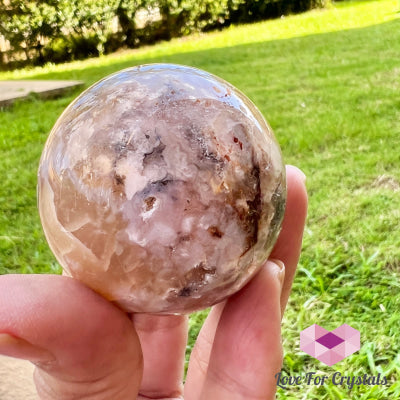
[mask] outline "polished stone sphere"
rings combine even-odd
[[[164,314],[192,312],[220,302],[237,291],[249,281],[269,255],[279,232],[284,212],[286,195],[285,171],[279,147],[270,128],[257,108],[241,92],[225,81],[199,69],[171,64],[150,64],[127,69],[106,77],[82,93],[61,115],[50,134],[41,157],[38,180],[39,211],[46,237],[53,252],[67,274],[81,281],[128,312],[143,312]]]

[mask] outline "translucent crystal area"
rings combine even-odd
[[[123,70],[98,82],[77,98],[60,117],[49,136],[40,163],[38,181],[39,211],[46,236],[52,250],[67,274],[79,280],[129,312],[184,313],[207,307],[221,301],[241,288],[252,277],[269,254],[279,232],[286,199],[285,172],[279,147],[271,130],[256,107],[242,93],[226,82],[199,69],[167,64],[151,64]]]

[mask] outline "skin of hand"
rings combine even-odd
[[[282,229],[269,261],[264,264],[257,275],[240,291],[225,301],[212,308],[200,332],[191,356],[185,385],[183,385],[184,356],[187,342],[188,316],[160,316],[141,314],[128,315],[79,282],[68,277],[52,275],[0,275],[0,354],[29,360],[36,365],[34,377],[40,400],[142,400],[146,399],[225,400],[266,400],[275,398],[276,386],[274,375],[280,371],[282,362],[281,318],[287,302],[299,257],[307,209],[307,199],[304,174],[295,167],[287,166],[288,198]]]

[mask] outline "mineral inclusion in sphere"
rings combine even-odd
[[[38,180],[39,210],[46,237],[52,250],[67,274],[81,281],[128,312],[144,312],[165,314],[190,312],[207,307],[223,300],[244,286],[267,258],[278,235],[284,211],[286,195],[285,172],[279,147],[270,128],[256,107],[240,92],[228,83],[206,72],[190,67],[166,64],[151,64],[127,69],[109,76],[95,84],[78,97],[59,118],[48,139],[40,163]]]

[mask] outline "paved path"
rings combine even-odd
[[[37,397],[33,381],[33,371],[34,369],[33,364],[27,361],[10,358],[8,357],[0,356],[0,400],[38,400],[38,395]]]
[[[0,81],[0,107],[8,106],[16,100],[25,98],[32,92],[39,94],[42,97],[54,97],[59,96],[72,89],[83,85],[83,82],[79,81],[44,80],[11,80],[7,81]]]

